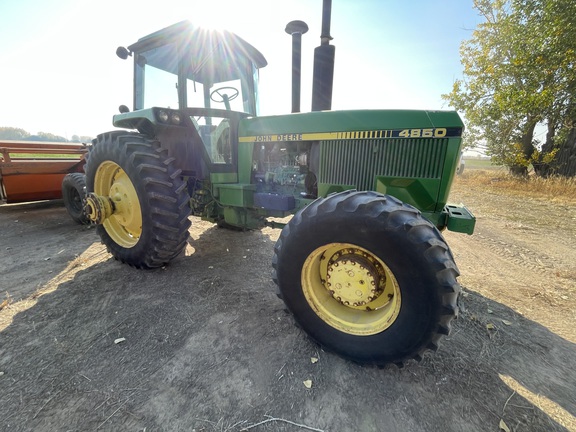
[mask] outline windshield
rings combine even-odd
[[[216,49],[208,50],[200,56],[191,56],[189,50],[179,47],[175,42],[146,50],[136,54],[135,69],[135,109],[155,107],[185,108],[187,107],[212,108],[257,114],[257,69],[249,59]]]

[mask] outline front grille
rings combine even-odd
[[[421,139],[374,139],[352,140],[333,140],[321,142],[320,157],[321,162],[318,177],[319,183],[353,185],[359,190],[371,190],[374,186],[374,176],[409,178],[440,179],[448,143],[448,138],[423,138]]]

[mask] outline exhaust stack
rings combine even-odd
[[[331,110],[333,82],[335,55],[335,46],[328,44],[333,39],[330,35],[331,7],[331,0],[324,0],[323,3],[321,40],[321,45],[315,48],[314,55],[313,85],[312,96],[312,111]]]
[[[286,33],[292,35],[292,113],[300,112],[301,80],[301,41],[302,35],[308,31],[308,27],[305,22],[296,20],[288,23],[285,29]]]

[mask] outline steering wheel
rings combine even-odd
[[[239,94],[238,88],[230,87],[221,87],[214,90],[210,93],[210,97],[212,101],[219,103],[224,103],[227,110],[231,110],[230,106],[229,101],[234,100]],[[231,90],[231,96],[224,92],[226,90]],[[215,97],[219,95],[219,98]]]

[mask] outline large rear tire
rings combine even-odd
[[[451,320],[457,315],[457,300],[460,290],[456,279],[459,274],[451,253],[440,232],[414,208],[392,197],[372,192],[347,191],[317,200],[294,216],[283,230],[276,244],[273,264],[280,295],[300,326],[320,345],[358,363],[381,365],[392,363],[400,364],[409,359],[420,360],[427,349],[436,350],[441,336],[449,333]]]
[[[136,268],[153,268],[163,266],[183,251],[188,238],[190,207],[186,184],[181,177],[181,171],[174,166],[174,158],[169,158],[166,150],[162,149],[158,141],[139,134],[122,131],[116,131],[99,135],[93,143],[85,169],[89,204],[91,194],[111,203],[111,213],[97,227],[97,232],[113,257]]]

